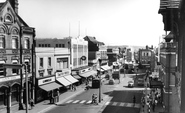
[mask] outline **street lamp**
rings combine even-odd
[[[22,69],[23,66],[25,66],[25,75],[26,89],[26,113],[28,113],[28,78],[27,69],[27,65],[25,64],[3,64],[3,68],[6,68],[4,69],[9,68],[18,69]],[[10,111],[10,110],[9,108],[7,112],[9,113]],[[9,105],[9,107],[10,107],[10,106]]]
[[[99,60],[98,58],[100,71],[99,76],[99,104],[101,101],[101,64],[102,60],[100,58]]]

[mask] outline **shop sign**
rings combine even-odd
[[[41,85],[53,82],[55,81],[55,77],[54,76],[52,77],[46,78],[38,80],[38,85]]]
[[[71,71],[67,70],[62,72],[57,72],[56,74],[56,78],[59,78],[70,74],[70,72]]]

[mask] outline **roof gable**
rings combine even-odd
[[[10,16],[12,19],[12,23],[16,23],[20,26],[30,27],[25,23],[27,22],[23,22],[25,21],[16,13],[15,12],[8,0],[6,2],[2,3],[0,3],[0,15],[2,16],[3,20],[4,23],[5,21],[6,17],[5,19],[6,15],[10,15]]]

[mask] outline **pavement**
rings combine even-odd
[[[32,108],[34,109],[29,109],[28,112],[31,113],[44,113],[46,111],[55,107],[59,104],[61,104],[70,99],[76,96],[77,95],[78,95],[85,91],[85,89],[84,91],[85,85],[81,85],[76,87],[76,91],[73,91],[69,90],[66,92],[61,94],[59,98],[59,102],[58,102],[54,104],[50,104],[49,100],[45,100],[39,103],[35,104],[36,105]],[[13,113],[24,113],[27,111],[25,110],[21,110],[17,111],[16,112],[14,111]]]

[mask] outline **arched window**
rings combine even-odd
[[[0,28],[0,35],[1,33],[0,38],[0,46],[1,50],[3,48],[5,48],[5,30],[2,28]]]
[[[10,14],[6,14],[4,18],[4,21],[9,23],[10,21],[12,24],[13,20],[13,19],[11,15]]]
[[[12,49],[17,49],[18,47],[18,37],[12,37]]]

